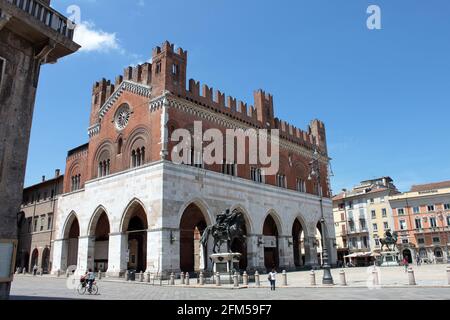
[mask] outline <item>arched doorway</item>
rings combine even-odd
[[[435,262],[439,263],[443,262],[443,253],[441,248],[439,247],[438,247],[434,249],[434,255],[436,260]]]
[[[32,271],[35,266],[38,266],[39,252],[37,248],[33,250],[31,258],[30,269],[28,270]]]
[[[295,267],[300,267],[305,265],[306,261],[306,254],[304,248],[304,229],[299,219],[296,219],[292,228],[293,246],[294,263]]]
[[[108,217],[104,210],[99,210],[94,216],[90,230],[90,236],[95,237],[94,250],[93,258],[94,260],[94,272],[102,271],[100,272],[106,272],[108,268],[108,259],[109,243],[110,225]]]
[[[201,247],[200,238],[207,226],[206,220],[200,208],[194,204],[190,204],[184,211],[180,223],[180,269],[184,272],[200,271],[202,263],[206,267],[207,260],[207,256],[205,255],[202,262]]]
[[[277,226],[274,219],[272,215],[268,215],[264,223],[263,230],[263,234],[265,238],[264,245],[264,261],[266,269],[270,270],[270,269],[279,267],[278,241],[278,236],[279,234]]]
[[[76,217],[73,217],[69,228],[68,239],[68,245],[67,266],[68,268],[72,266],[77,266],[78,264],[78,243],[80,234],[80,230],[78,220]]]
[[[42,255],[42,269],[44,274],[48,274],[50,270],[50,252],[49,248],[45,248]]]
[[[147,238],[148,226],[147,217],[144,208],[138,203],[136,202],[131,205],[127,211],[123,225],[123,232],[127,233],[128,237],[128,270],[136,270],[136,272],[145,272],[147,263]]]
[[[409,264],[413,263],[412,254],[410,250],[408,249],[404,249],[402,253],[404,259],[405,258],[406,258]]]
[[[246,240],[242,240],[234,239],[234,240],[231,245],[231,249],[233,253],[239,253],[242,255],[239,264],[239,269],[242,270],[246,270],[248,266],[248,261],[247,252],[248,252]],[[245,226],[243,227],[245,235],[247,235],[247,227]]]

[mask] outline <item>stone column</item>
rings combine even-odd
[[[161,264],[163,272],[168,272],[167,276],[169,276],[171,272],[180,272],[180,231],[177,229],[172,229],[168,228],[163,230],[161,234],[162,239],[161,240]],[[155,248],[152,243],[152,250],[155,250]]]
[[[65,272],[67,268],[67,264],[68,244],[68,240],[64,239],[60,239],[58,240],[54,240],[53,243],[53,254],[52,269],[51,273],[55,275],[58,271]]]
[[[248,267],[251,268],[261,269],[265,269],[264,260],[264,245],[262,244],[259,245],[259,240],[262,235],[249,235],[247,238],[247,245],[250,247],[251,257],[249,257],[249,262]]]
[[[309,267],[314,267],[318,266],[317,249],[316,245],[315,247],[314,245],[316,241],[316,237],[308,237],[304,239],[306,240],[305,244],[305,254],[306,258],[305,265]]]
[[[109,235],[108,265],[107,277],[120,277],[127,269],[127,262],[128,238],[127,234],[123,233],[113,233]]]
[[[289,240],[292,238],[289,236],[279,236],[278,239],[278,246],[279,260],[280,268],[285,269],[289,269],[294,267],[293,249],[292,246],[289,246]]]
[[[94,270],[94,261],[95,241],[95,237],[89,236],[85,236],[83,237],[79,237],[78,244],[78,253],[77,270],[77,274],[82,275],[90,269]]]
[[[161,230],[147,230],[147,259],[146,272],[155,273],[160,273],[164,271],[168,270],[168,266],[163,264],[162,262],[168,262],[165,256],[163,260],[163,252],[162,241],[166,246],[170,240],[169,238],[170,236],[169,232]]]

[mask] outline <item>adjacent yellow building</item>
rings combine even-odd
[[[383,177],[381,178],[363,181],[351,190],[344,190],[333,198],[333,211],[335,223],[336,241],[338,256],[338,261],[345,262],[350,262],[356,265],[366,265],[382,250],[378,239],[383,237],[386,230],[394,228],[393,217],[388,198],[391,195],[399,193],[390,177]]]

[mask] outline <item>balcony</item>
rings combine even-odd
[[[60,58],[77,51],[79,47],[73,40],[75,24],[70,22],[68,18],[64,16],[49,6],[46,1],[40,0],[0,0],[0,15],[7,21],[4,26],[20,36],[28,40],[34,45],[51,46],[52,50],[48,55],[49,62],[53,62]]]

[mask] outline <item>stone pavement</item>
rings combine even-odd
[[[46,276],[41,277],[23,276],[16,276],[11,289],[12,299],[66,299],[121,300],[276,300],[326,300],[333,299],[354,300],[369,299],[367,300],[416,299],[424,300],[431,299],[441,299],[450,300],[450,288],[447,284],[446,265],[434,265],[430,266],[415,267],[417,286],[408,286],[408,277],[403,268],[381,268],[381,280],[383,287],[368,286],[367,281],[370,275],[365,268],[356,268],[346,269],[349,286],[343,287],[338,285],[333,287],[309,287],[309,271],[288,273],[288,288],[280,288],[275,292],[271,292],[267,286],[266,276],[261,276],[262,288],[255,288],[253,283],[247,288],[233,291],[231,286],[223,286],[219,288],[212,286],[201,287],[183,286],[178,281],[176,286],[155,286],[144,283],[103,279],[98,282],[100,295],[96,296],[81,296],[73,289],[69,289],[66,278],[62,277],[58,278]],[[335,282],[339,281],[339,268],[332,271]],[[321,284],[322,271],[317,271],[317,283]],[[195,279],[191,279],[191,284],[196,283]],[[277,281],[281,284],[281,275]]]

